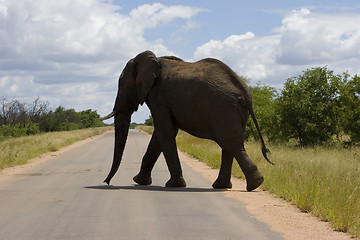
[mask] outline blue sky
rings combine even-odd
[[[44,101],[49,101],[53,107],[62,106],[78,110],[95,109],[102,115],[111,112],[116,94],[118,77],[127,61],[140,52],[149,49],[159,56],[166,55],[176,55],[188,61],[196,61],[206,57],[215,57],[225,62],[239,74],[250,78],[250,84],[260,83],[270,85],[280,89],[287,78],[298,75],[308,68],[326,65],[337,74],[348,70],[351,76],[360,72],[360,4],[358,0],[329,1],[249,1],[229,0],[219,1],[211,0],[189,1],[148,1],[134,0],[130,1],[72,0],[53,1],[43,0],[0,0],[0,99],[18,99],[25,102],[29,102],[38,97]],[[149,111],[144,105],[133,116],[133,121],[142,122],[150,115]]]

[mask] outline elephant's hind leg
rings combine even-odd
[[[233,160],[233,155],[230,153],[224,150],[222,150],[222,156],[221,165],[219,173],[217,180],[213,183],[212,187],[216,189],[223,189],[232,188],[231,177],[232,166]]]
[[[149,144],[146,152],[142,160],[141,168],[139,173],[133,178],[134,181],[140,185],[150,185],[152,182],[151,176],[151,172],[154,166],[162,151],[161,147],[156,138],[156,131],[154,131]]]
[[[247,184],[247,191],[251,191],[257,188],[263,183],[264,179],[262,175],[258,170],[256,165],[252,162],[245,151],[245,149],[242,149],[236,153],[235,157],[239,164],[245,176]]]

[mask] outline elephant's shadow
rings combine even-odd
[[[190,187],[182,188],[172,188],[154,185],[147,186],[139,185],[124,186],[104,185],[100,185],[96,186],[89,186],[83,187],[87,189],[106,190],[126,190],[145,191],[166,192],[193,192],[197,193],[206,192],[213,192],[213,193],[230,191],[247,192],[244,190],[237,190],[223,189],[203,188]]]

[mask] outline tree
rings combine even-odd
[[[250,86],[252,94],[253,100],[253,105],[254,111],[258,120],[261,130],[264,136],[267,136],[270,141],[275,141],[279,132],[277,125],[277,120],[275,110],[275,100],[278,94],[275,88],[270,86],[264,85],[257,83],[256,86]],[[250,136],[250,132],[254,132],[257,134],[253,134],[254,138],[256,139],[260,138],[256,132],[256,129],[251,117],[248,122],[245,132],[246,139]]]
[[[280,117],[280,124],[282,135],[285,139],[289,139],[293,138],[298,139],[301,146],[310,145],[325,142],[331,139],[334,134],[338,134],[339,128],[337,128],[338,122],[338,90],[337,86],[341,81],[341,75],[334,75],[333,71],[328,70],[327,67],[317,67],[310,70],[306,70],[303,74],[297,77],[289,78],[286,82],[280,96],[277,101],[277,111]]]
[[[348,74],[344,74],[344,79],[339,86],[340,91],[339,92],[339,106],[338,104],[339,113],[341,113],[341,121],[339,121],[340,126],[343,131],[350,136],[350,140],[354,142],[360,142],[360,78],[356,75],[350,80],[348,80]]]
[[[80,117],[81,121],[80,128],[86,128],[103,126],[104,124],[97,119],[100,117],[98,113],[97,115],[97,112],[90,109],[83,111],[80,113]]]
[[[78,129],[83,128],[97,127],[104,126],[104,124],[98,120],[99,116],[96,111],[89,109],[81,112],[77,112],[73,109],[66,109],[62,106],[58,106],[53,113],[51,110],[40,124],[40,129],[47,132],[50,131],[65,131]]]
[[[9,125],[13,126],[17,124],[22,125],[20,126],[25,126],[26,123],[28,119],[26,105],[17,100],[14,100],[8,101],[4,98],[1,102],[1,106],[0,119],[1,120],[0,125]]]
[[[39,124],[40,130],[40,131],[45,132],[50,132],[55,131],[55,119],[53,117],[54,113],[53,111],[49,111],[42,119]]]
[[[38,123],[41,121],[44,116],[45,115],[47,114],[49,106],[49,104],[50,103],[41,101],[39,97],[38,96],[28,108],[27,113],[29,118],[31,122]]]
[[[153,117],[150,115],[148,119],[145,120],[145,125],[148,126],[154,126]]]
[[[48,111],[48,102],[44,102],[37,98],[30,104],[23,103],[18,100],[13,100],[9,101],[3,98],[0,102],[0,135],[5,137],[10,136],[18,136],[36,134],[40,132],[62,131],[73,130],[81,128],[95,127],[104,126],[104,124],[98,120],[99,116],[96,111],[90,109],[81,112],[77,112],[73,109],[66,109],[61,106],[57,107],[54,111]]]

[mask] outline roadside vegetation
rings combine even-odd
[[[16,99],[8,100],[4,98],[0,101],[0,170],[9,167],[26,163],[29,159],[37,157],[44,153],[57,151],[61,148],[83,139],[93,136],[112,129],[112,127],[103,127],[105,124],[98,120],[99,116],[96,111],[89,109],[81,112],[77,112],[73,109],[66,109],[61,106],[51,110],[48,102],[44,102],[37,98],[32,103],[23,103]]]
[[[78,130],[71,131],[51,132],[28,136],[7,138],[6,140],[0,141],[0,170],[5,168],[23,164],[27,163],[29,159],[33,158],[38,157],[47,152],[54,152],[64,147],[72,144],[76,142],[102,133],[113,129],[113,127],[100,127],[96,128],[90,128]]]
[[[256,114],[263,133],[270,142],[294,142],[303,147],[308,147],[338,143],[348,146],[358,144],[360,140],[360,79],[357,75],[350,77],[346,72],[337,75],[326,67],[319,67],[304,71],[302,75],[287,79],[280,93],[273,87],[258,84],[251,88],[253,96],[253,100],[254,110]],[[251,119],[248,124],[247,133],[248,137],[258,139],[251,132],[255,129]]]
[[[98,120],[99,116],[96,111],[89,109],[81,112],[77,112],[73,109],[66,109],[61,106],[58,107],[53,110],[49,109],[49,102],[44,102],[37,98],[31,103],[24,103],[15,99],[11,100],[3,99],[0,102],[0,141],[8,138],[9,137],[16,137],[30,135],[34,135],[45,132],[67,131],[72,130],[104,126],[104,123]]]
[[[326,67],[319,67],[306,70],[301,75],[287,79],[281,91],[269,86],[258,84],[250,87],[253,95],[254,108],[263,134],[267,140],[267,146],[271,151],[270,159],[277,164],[273,167],[263,159],[254,124],[250,119],[245,133],[247,140],[245,145],[248,155],[257,165],[265,178],[265,183],[260,187],[294,204],[303,211],[312,213],[325,221],[329,221],[335,230],[348,232],[356,237],[360,236],[360,107],[360,78],[356,75],[352,77],[345,72],[337,75]],[[220,168],[221,150],[217,144],[209,140],[196,138],[184,132],[180,131],[177,137],[177,142],[179,149],[215,168]],[[244,177],[238,165],[234,160],[233,175],[240,178]],[[152,133],[151,118],[147,120],[149,126],[138,126],[141,130]]]

